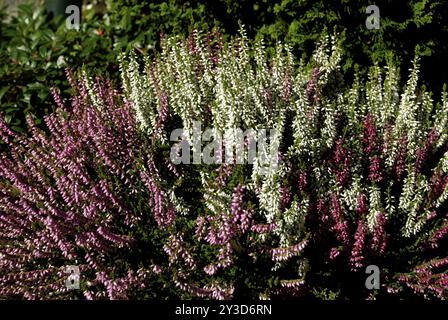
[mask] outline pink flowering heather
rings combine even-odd
[[[366,230],[365,223],[361,220],[359,220],[357,229],[354,237],[355,241],[353,245],[353,246],[350,259],[351,266],[353,270],[357,270],[364,265],[364,261],[363,252],[366,234]]]
[[[318,68],[314,68],[312,71],[310,80],[308,82],[306,88],[307,97],[309,102],[318,102],[319,98],[319,96],[317,90],[318,87],[317,84],[318,79],[321,74],[321,72]]]
[[[406,135],[402,135],[404,136],[399,140],[399,144],[398,153],[396,156],[394,163],[394,174],[397,179],[400,180],[403,178],[406,168],[406,164],[407,144],[407,139]]]
[[[131,298],[133,290],[139,290],[151,285],[150,279],[157,275],[150,267],[151,262],[161,262],[154,251],[143,254],[146,245],[141,233],[165,228],[172,224],[176,214],[161,186],[162,182],[148,148],[138,135],[131,105],[123,101],[107,82],[97,81],[95,89],[101,107],[94,107],[84,81],[78,85],[78,94],[72,98],[70,106],[64,104],[55,92],[54,97],[60,108],[54,113],[45,117],[45,129],[38,128],[29,116],[28,121],[30,129],[29,135],[19,135],[8,129],[3,121],[0,122],[0,138],[7,143],[8,149],[1,155],[0,170],[0,298],[25,298],[30,299],[59,298],[82,294],[87,299],[107,298],[112,299]],[[65,270],[68,265],[79,266],[81,277],[81,291],[69,291],[64,284],[68,275]]]

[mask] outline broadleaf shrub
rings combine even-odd
[[[26,131],[26,116],[30,114],[34,115],[38,124],[42,121],[44,116],[54,111],[51,101],[50,88],[54,86],[59,88],[64,97],[69,95],[70,86],[65,77],[65,68],[70,65],[76,72],[84,67],[92,71],[113,76],[118,70],[113,50],[113,43],[111,38],[102,34],[104,28],[97,18],[92,18],[83,22],[79,31],[67,29],[62,17],[49,21],[43,6],[38,6],[34,10],[32,5],[19,5],[17,14],[7,22],[1,20],[0,25],[0,110],[4,115],[4,119],[16,131]],[[5,14],[6,9],[0,7],[0,18]]]

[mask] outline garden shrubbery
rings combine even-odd
[[[335,37],[323,37],[310,59],[297,59],[290,44],[278,44],[268,51],[262,41],[251,43],[242,29],[240,36],[226,42],[219,32],[194,32],[187,37],[162,36],[160,53],[153,56],[132,52],[120,56],[120,86],[114,87],[109,81],[93,78],[89,72],[74,78],[68,73],[74,92],[68,102],[54,92],[57,111],[45,116],[43,128],[38,128],[30,117],[28,135],[15,133],[2,121],[0,135],[7,149],[0,157],[0,298],[42,298],[81,297],[99,299],[198,297],[215,299],[312,297],[325,298],[447,298],[448,118],[448,98],[445,91],[436,98],[419,84],[419,61],[417,57],[403,87],[398,66],[391,64],[384,68],[373,64],[367,77],[357,73],[351,83],[345,83],[342,71],[344,48]],[[211,127],[210,148],[200,148],[201,161],[197,164],[173,163],[172,131],[182,127],[184,140],[195,145],[198,122],[204,130]],[[232,148],[237,145],[234,128],[274,130],[251,162],[238,163]],[[78,265],[81,271],[81,291],[68,291],[64,284],[66,265]],[[364,286],[367,265],[377,265],[381,271],[381,289],[370,291]],[[224,152],[232,161],[204,163],[207,156],[217,159]]]
[[[126,42],[137,38],[139,42],[158,46],[158,32],[186,35],[195,28],[220,28],[225,38],[237,34],[240,23],[245,24],[250,39],[259,39],[263,38],[268,49],[272,50],[277,41],[287,41],[298,56],[310,57],[314,49],[314,44],[322,35],[337,32],[343,42],[345,58],[341,66],[345,72],[344,76],[349,77],[356,68],[367,74],[369,65],[375,62],[384,65],[389,61],[404,66],[401,75],[405,78],[416,53],[421,59],[422,83],[440,92],[443,83],[448,81],[448,65],[445,58],[448,54],[448,47],[445,40],[448,36],[448,5],[447,1],[407,0],[354,1],[344,0],[332,1],[322,0],[318,1],[266,0],[253,1],[249,0],[235,1],[229,0],[184,2],[175,0],[165,1],[143,1],[128,0],[114,2],[114,10],[110,12],[111,24],[120,26],[121,33],[127,33]],[[380,13],[380,30],[369,29],[364,25],[367,18],[366,8],[373,4],[379,7]],[[125,21],[130,23],[121,25]]]
[[[367,75],[369,65],[375,62],[385,67],[387,62],[402,66],[401,75],[404,80],[416,52],[421,58],[422,83],[436,92],[441,91],[443,83],[447,82],[448,67],[446,61],[448,50],[445,40],[448,36],[448,27],[445,22],[448,15],[448,3],[444,1],[413,0],[409,1],[377,1],[381,18],[379,30],[370,30],[365,27],[367,1],[290,1],[286,0],[266,1],[232,1],[226,0],[212,1],[148,1],[122,0],[118,1],[85,1],[104,4],[99,11],[86,6],[83,11],[83,20],[79,31],[67,30],[63,20],[48,22],[42,10],[34,13],[31,6],[23,6],[17,17],[8,22],[2,20],[0,24],[0,103],[6,120],[17,131],[26,130],[25,114],[31,113],[36,116],[36,121],[40,122],[43,116],[52,110],[49,98],[50,87],[58,86],[67,98],[69,86],[64,76],[64,68],[70,66],[76,73],[84,66],[91,72],[97,72],[114,80],[119,78],[116,56],[123,51],[129,52],[135,49],[146,54],[155,55],[160,49],[159,34],[186,36],[195,29],[206,30],[219,29],[225,41],[237,34],[240,22],[245,24],[250,39],[264,39],[267,50],[272,51],[278,41],[287,41],[297,56],[309,59],[314,49],[314,43],[324,34],[332,34],[336,29],[343,44],[345,57],[342,64],[343,76],[350,81],[355,69]],[[5,16],[6,11],[2,10],[0,16]]]
[[[57,86],[67,97],[69,85],[65,77],[64,70],[67,66],[75,66],[76,71],[84,67],[92,71],[106,75],[106,71],[113,74],[114,67],[113,60],[115,55],[112,51],[112,40],[99,35],[100,27],[94,19],[83,25],[80,31],[66,29],[64,21],[60,19],[52,22],[47,21],[43,7],[34,12],[31,5],[23,5],[18,8],[18,14],[7,23],[3,23],[0,32],[1,43],[0,48],[0,109],[4,114],[5,120],[17,131],[23,131],[26,127],[25,115],[30,114],[35,116],[38,123],[42,122],[43,116],[53,111],[50,92],[52,87]],[[114,65],[117,72],[118,64]]]

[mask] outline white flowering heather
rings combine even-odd
[[[247,230],[267,231],[246,238],[265,247],[273,244],[271,272],[276,276],[293,265],[287,262],[298,254],[297,264],[308,264],[310,274],[317,273],[323,277],[333,264],[344,258],[355,279],[364,265],[376,264],[392,270],[400,245],[407,252],[421,254],[422,263],[426,254],[437,256],[436,252],[425,252],[431,248],[445,246],[446,225],[440,223],[446,219],[448,191],[447,131],[448,111],[447,94],[443,93],[441,102],[436,103],[430,93],[421,90],[418,85],[418,58],[405,85],[401,90],[398,68],[373,66],[366,83],[357,74],[351,87],[344,86],[340,71],[342,51],[334,37],[323,38],[310,62],[298,61],[287,44],[279,43],[269,56],[261,40],[251,45],[242,29],[240,37],[224,45],[218,34],[194,33],[185,41],[175,37],[164,39],[160,56],[137,68],[135,55],[123,59],[122,68],[126,94],[134,104],[137,115],[154,115],[161,110],[160,97],[165,94],[171,121],[184,128],[190,141],[194,121],[221,133],[230,128],[255,129],[261,128],[274,129],[277,133],[264,150],[259,150],[252,164],[233,164],[208,167],[203,165],[184,170],[184,175],[192,171],[203,179],[195,184],[203,190],[200,201],[208,208],[203,214],[197,212],[197,233],[204,242],[225,244],[222,235],[238,235],[237,226],[232,226],[228,207],[236,180],[245,191],[253,226]],[[411,291],[417,294],[423,292],[427,296],[446,297],[446,293],[438,289],[446,283],[446,273],[434,273],[435,282],[416,290],[416,284],[405,274],[416,271],[409,266],[387,275],[389,292]],[[233,247],[216,251],[217,262],[204,266],[210,276],[234,265],[238,259],[223,259],[218,256],[246,252],[256,264],[261,258],[242,244],[240,239],[231,241]],[[265,298],[274,295],[302,295],[316,284],[307,283],[307,276],[295,269],[302,279],[283,279],[281,284],[298,283],[270,289],[258,293]],[[143,132],[152,133],[158,120],[148,116],[138,120]],[[152,92],[145,95],[139,95],[140,85],[132,85],[147,82]],[[235,142],[235,136],[225,134],[224,141]],[[277,152],[270,153],[268,148],[278,146]],[[273,158],[279,161],[273,166],[261,164],[272,163]],[[161,136],[169,137],[168,129]],[[149,95],[153,100],[145,101]]]

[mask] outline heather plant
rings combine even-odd
[[[137,134],[132,106],[123,101],[107,81],[84,78],[77,84],[69,74],[69,79],[78,92],[69,103],[64,103],[54,89],[53,94],[58,107],[57,111],[45,117],[46,130],[38,128],[31,117],[28,118],[29,135],[18,134],[8,128],[3,120],[0,124],[0,139],[6,143],[7,149],[1,156],[0,177],[0,298],[50,299],[73,298],[102,299],[124,299],[133,297],[150,298],[173,295],[171,289],[163,285],[168,273],[161,274],[164,259],[162,253],[163,239],[167,237],[167,228],[172,225],[176,215],[174,207],[168,200],[169,195],[164,187],[166,179],[162,179],[148,144]],[[80,271],[80,291],[70,291],[65,285],[68,275],[65,268],[70,265],[76,265]],[[95,107],[87,93],[88,88],[94,89],[99,107]]]
[[[197,226],[195,240],[217,252],[217,263],[204,267],[202,272],[220,279],[238,269],[244,255],[253,264],[259,279],[255,280],[246,274],[245,289],[258,286],[259,297],[317,295],[329,290],[335,298],[377,297],[394,295],[444,299],[447,295],[446,217],[448,188],[447,169],[447,122],[448,100],[444,91],[439,102],[435,103],[431,94],[418,86],[418,58],[416,58],[405,88],[400,88],[399,69],[392,65],[385,68],[374,65],[366,81],[357,76],[352,86],[343,85],[340,74],[341,48],[333,37],[324,37],[309,63],[295,59],[288,45],[279,43],[271,56],[266,55],[262,40],[253,46],[249,44],[243,30],[240,37],[228,43],[221,42],[219,34],[193,33],[186,41],[175,37],[162,40],[162,53],[154,61],[143,57],[143,67],[135,55],[122,58],[122,76],[125,94],[132,103],[140,130],[161,144],[169,144],[169,129],[158,124],[167,118],[185,128],[187,141],[192,142],[195,120],[222,133],[235,126],[246,128],[269,127],[280,134],[270,143],[279,145],[278,165],[262,176],[257,165],[222,164],[217,170],[224,170],[227,180],[215,175],[211,166],[178,166],[179,179],[192,179],[191,172],[200,177],[201,195],[197,200],[207,208],[195,211],[192,216]],[[382,285],[379,291],[371,292],[364,287],[365,267],[372,264],[380,266]],[[184,289],[204,297],[206,293],[188,284],[188,275],[193,264],[189,261],[180,261]],[[223,291],[219,297],[239,296],[236,287],[220,287]],[[264,276],[256,266],[261,260],[266,274],[265,286],[260,285]],[[198,252],[197,242],[190,250]]]
[[[447,137],[448,97],[444,91],[439,102],[434,102],[431,94],[418,86],[418,58],[414,62],[406,86],[401,89],[398,68],[373,66],[367,81],[357,76],[352,84],[343,83],[340,68],[343,51],[336,37],[323,37],[310,61],[297,60],[287,44],[278,43],[273,53],[268,54],[261,40],[252,46],[241,29],[241,36],[225,43],[218,32],[206,34],[195,32],[188,38],[162,37],[162,53],[153,59],[133,53],[120,56],[122,91],[116,90],[108,81],[91,78],[87,72],[75,82],[69,72],[68,77],[76,91],[69,104],[54,92],[57,111],[45,117],[46,128],[39,128],[28,118],[30,133],[26,136],[15,133],[2,122],[0,136],[7,146],[0,165],[0,298],[85,298],[89,299],[170,298],[174,297],[215,299],[248,298],[268,299],[297,297],[350,298],[414,297],[447,299],[447,241],[448,156]],[[215,143],[212,152],[231,154],[234,161],[210,164],[174,164],[170,152],[181,142],[195,152],[196,123],[217,134],[204,140]],[[238,149],[233,150],[233,129],[272,129],[276,133],[267,140],[267,150],[258,150],[252,163],[237,163]],[[381,272],[381,288],[371,292],[365,285],[365,268],[376,264]],[[67,265],[80,267],[80,290],[69,290],[64,284]],[[170,133],[183,128],[182,141],[173,141]],[[208,148],[199,148],[201,157],[207,157]]]

